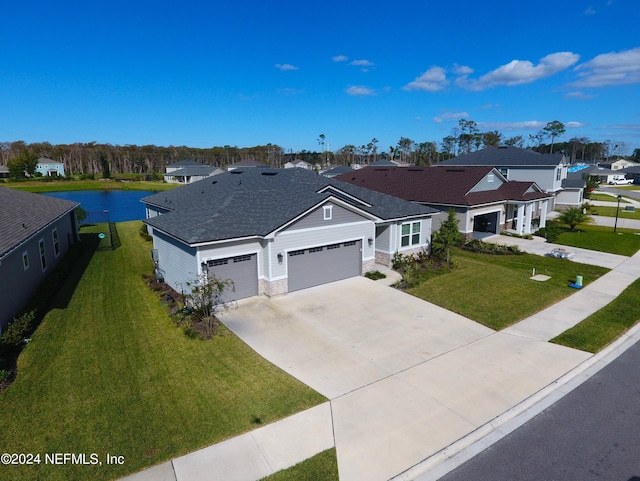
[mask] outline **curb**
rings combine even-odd
[[[470,459],[518,428],[576,388],[622,354],[640,339],[640,323],[638,323],[605,348],[584,361],[567,373],[523,401],[487,423],[405,471],[394,477],[389,481],[435,481]]]

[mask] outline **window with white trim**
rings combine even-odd
[[[59,242],[58,233],[57,229],[53,229],[52,234],[52,236],[54,251],[55,256],[58,257],[60,253],[60,247]]]
[[[420,234],[421,222],[414,222],[402,224],[401,229],[401,247],[406,247],[420,244]]]
[[[331,220],[332,218],[332,211],[333,205],[324,205],[323,208],[324,220]]]
[[[29,258],[27,250],[26,252],[25,250],[22,254],[23,265],[24,271],[28,270],[29,268]]]
[[[39,251],[41,263],[42,270],[43,272],[45,271],[47,267],[46,253],[44,241],[43,239],[39,240]]]

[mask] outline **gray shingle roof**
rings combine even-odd
[[[492,166],[496,167],[535,166],[556,166],[560,164],[562,160],[562,154],[541,154],[528,149],[524,149],[512,146],[502,146],[498,147],[490,147],[470,153],[461,155],[442,162],[436,165],[453,166]]]
[[[190,160],[182,160],[175,163],[169,164],[165,167],[173,168],[188,167],[198,166],[201,167],[207,167],[209,166],[196,161]]]
[[[79,205],[77,202],[70,201],[27,192],[23,192],[5,187],[0,187],[0,237],[0,259],[18,245]]]
[[[434,209],[318,175],[305,169],[263,169],[247,168],[225,173],[182,187],[143,198],[142,202],[171,212],[148,219],[144,222],[190,244],[245,237],[266,236],[333,195],[378,218],[385,220],[398,219],[435,213]],[[328,191],[320,192],[328,187],[334,187]]]
[[[218,169],[222,174],[223,170],[216,167],[202,165],[197,166],[189,166],[177,169],[178,170],[163,174],[166,176],[206,176],[211,174]]]

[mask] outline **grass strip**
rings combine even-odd
[[[634,255],[640,248],[640,237],[635,230],[618,228],[615,234],[612,227],[602,226],[594,226],[580,225],[579,228],[572,232],[567,229],[558,236],[554,243],[575,247],[628,256]]]
[[[114,479],[243,433],[324,402],[325,398],[263,359],[227,329],[210,341],[191,340],[173,326],[161,301],[143,282],[142,274],[152,272],[151,244],[139,236],[140,221],[117,224],[123,246],[113,251],[95,252],[81,276],[75,276],[75,283],[61,283],[58,298],[18,360],[17,380],[0,395],[0,436],[3,452],[28,453],[96,453],[103,465],[66,465],[1,466],[0,478],[28,480],[103,480]],[[106,453],[124,457],[123,465],[105,465]]]
[[[554,343],[592,353],[596,353],[618,338],[637,323],[640,318],[640,304],[638,300],[640,296],[640,279],[634,282],[610,303],[575,326],[550,341]]]
[[[512,255],[497,255],[474,253],[455,248],[453,254],[458,267],[450,272],[430,278],[408,292],[416,296],[462,315],[493,329],[499,330],[528,317],[575,292],[567,286],[575,280],[577,275],[583,276],[583,284],[587,285],[606,273],[608,269],[596,266],[577,263],[561,259],[530,254]],[[548,281],[541,282],[530,279],[535,268],[537,274],[543,274],[550,277]]]
[[[279,471],[267,477],[262,479],[262,481],[339,481],[336,452],[336,448],[332,448],[324,451],[294,466],[284,470]]]

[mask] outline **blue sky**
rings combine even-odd
[[[561,140],[577,137],[626,145],[628,154],[640,146],[640,2],[633,0],[442,1],[354,2],[246,1],[61,1],[6,2],[0,18],[0,141],[68,143],[94,141],[98,143],[205,147],[231,145],[242,147],[275,143],[287,150],[321,150],[317,136],[324,134],[331,151],[348,144],[363,145],[377,138],[379,150],[386,150],[404,136],[418,142],[443,140],[461,118],[477,122],[481,131],[498,130],[507,136],[536,134],[548,121],[559,120],[569,128]]]

